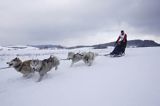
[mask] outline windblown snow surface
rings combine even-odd
[[[35,74],[32,78],[28,79],[23,78],[21,74],[17,72],[12,68],[0,70],[0,106],[160,106],[160,48],[127,48],[125,56],[121,57],[115,58],[101,56],[97,56],[92,66],[87,66],[82,62],[77,63],[70,67],[71,61],[61,61],[60,66],[56,72],[54,69],[49,72],[40,83],[35,81],[39,78],[38,73]],[[105,54],[110,52],[114,48],[110,48],[101,50],[95,50],[91,48],[87,48],[70,50],[40,50],[32,48],[32,49],[13,50],[9,50],[5,49],[0,51],[0,67],[7,67],[6,62],[9,61],[17,56],[22,60],[33,59],[41,59],[48,58],[50,54],[57,56],[60,59],[66,59],[68,51],[74,51],[78,52],[87,51],[92,51],[101,54]]]

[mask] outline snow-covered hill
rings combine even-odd
[[[57,72],[53,70],[47,74],[41,82],[37,83],[38,73],[33,78],[27,79],[22,78],[20,73],[18,73],[13,69],[0,70],[0,105],[3,106],[160,106],[160,100],[159,102],[160,94],[160,70],[159,68],[160,64],[159,59],[160,61],[160,48],[128,48],[126,52],[126,56],[117,58],[106,57],[100,56],[96,58],[94,64],[90,67],[86,66],[83,62],[79,62],[72,67],[70,67],[71,61],[62,61]],[[114,48],[110,48],[101,50],[95,50],[91,48],[82,48],[84,49],[64,50],[40,50],[36,49],[10,50],[4,50],[0,51],[0,67],[6,67],[6,62],[17,56],[18,56],[23,60],[36,58],[41,59],[47,58],[52,54],[58,56],[59,59],[66,58],[68,51],[74,51],[78,52],[83,51],[93,51],[97,53],[102,54],[108,53]]]

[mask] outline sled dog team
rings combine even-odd
[[[55,68],[55,70],[57,70],[60,63],[60,60],[55,56],[50,56],[49,58],[42,60],[37,59],[33,60],[29,60],[23,61],[21,60],[17,57],[13,59],[9,62],[6,63],[10,66],[8,67],[13,67],[16,71],[21,73],[25,78],[29,78],[35,73],[33,72],[38,72],[39,74],[39,79],[36,81],[40,82],[43,78],[46,73],[50,71],[51,71],[51,69]],[[95,58],[96,54],[92,52],[86,52],[78,53],[70,52],[69,51],[68,56],[66,60],[70,60],[72,61],[71,66],[73,66],[73,64],[78,62],[82,60],[86,65],[91,66]]]

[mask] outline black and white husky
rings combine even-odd
[[[40,82],[45,74],[50,71],[51,71],[52,68],[55,68],[56,71],[58,68],[58,66],[60,63],[57,57],[53,56],[51,56],[47,59],[41,60],[36,59],[38,60],[32,60],[30,66],[34,71],[38,72],[40,76],[38,80],[38,82]]]

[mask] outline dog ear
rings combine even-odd
[[[17,57],[13,60],[19,60],[19,58]]]

